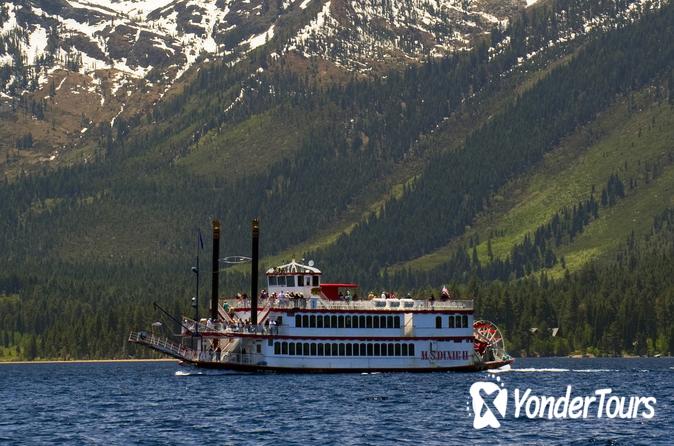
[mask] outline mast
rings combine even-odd
[[[251,325],[257,325],[258,321],[258,313],[257,309],[258,305],[258,274],[259,252],[259,233],[260,231],[258,219],[252,219],[252,252],[251,275]]]
[[[196,258],[196,265],[191,268],[193,273],[195,273],[195,295],[193,299],[193,306],[195,309],[195,336],[198,336],[199,312],[199,270],[200,266],[199,257],[200,248],[203,249],[203,242],[200,230],[197,230]]]
[[[218,311],[219,289],[219,276],[220,236],[220,224],[219,220],[215,219],[212,222],[213,239],[212,254],[212,282],[211,305],[210,304],[211,312],[211,320],[217,321],[219,316]]]

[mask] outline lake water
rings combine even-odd
[[[245,444],[294,445],[335,444],[401,445],[496,444],[556,444],[583,445],[674,444],[674,359],[552,359],[518,359],[512,370],[500,373],[362,374],[300,375],[200,373],[182,369],[172,363],[111,363],[0,365],[0,444]],[[530,395],[564,397],[568,385],[572,386],[571,398],[594,395],[595,389],[612,388],[612,395],[657,398],[653,418],[597,418],[597,403],[591,405],[586,419],[558,419],[515,417],[515,390],[531,389]],[[507,412],[502,418],[486,396],[487,406],[501,423],[500,428],[474,429],[470,390],[472,383],[494,382],[507,390]]]

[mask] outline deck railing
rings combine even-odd
[[[325,299],[309,299],[303,298],[287,299],[265,299],[263,308],[280,309],[315,309],[360,311],[361,310],[403,311],[408,310],[412,311],[417,310],[473,310],[473,300],[454,300],[440,301],[401,299],[382,299],[358,301],[332,301]],[[250,309],[250,299],[227,299],[221,301],[224,307],[228,309]]]
[[[258,334],[269,335],[278,334],[278,327],[274,325],[259,324],[255,325],[242,323],[244,322],[226,323],[221,322],[204,324],[202,323],[196,323],[195,321],[185,318],[183,321],[183,326],[192,333],[196,333],[198,327],[198,332],[206,336],[210,334]]]

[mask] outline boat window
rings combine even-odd
[[[375,316],[373,318],[373,328],[379,328],[380,326],[380,321],[379,317]]]
[[[310,354],[310,347],[309,343],[304,343],[303,346],[303,353],[305,356],[309,356]]]
[[[360,356],[366,356],[367,354],[367,344],[363,343],[361,343],[360,346]]]
[[[289,287],[295,287],[296,283],[295,278],[295,276],[286,276],[286,286]]]
[[[282,316],[278,316],[276,320],[276,325],[279,326],[283,325],[283,320]]]
[[[317,287],[319,286],[319,276],[312,276],[312,286]]]
[[[336,328],[338,327],[337,322],[337,316],[333,315],[332,317],[331,315],[331,324],[332,328]]]
[[[360,352],[359,344],[353,344],[352,353],[353,356],[359,356]]]
[[[400,316],[395,316],[394,319],[394,328],[400,328],[401,325],[400,320]]]
[[[256,353],[259,353],[257,354],[261,353],[261,344],[256,344]]]
[[[388,346],[388,356],[393,356],[395,355],[394,350],[395,352],[395,344],[391,343],[389,343]]]
[[[365,317],[366,316],[359,316],[359,324],[360,328],[366,328]]]
[[[309,327],[311,328],[315,328],[316,326],[316,317],[315,315],[311,315],[309,318]]]
[[[344,316],[339,316],[338,319],[338,328],[344,328]]]
[[[380,316],[380,327],[383,328],[387,328],[387,317],[385,316]]]
[[[378,344],[374,344],[374,356],[380,356],[381,352],[380,344],[376,343]]]
[[[324,317],[324,327],[327,328],[331,328],[331,317],[329,315]]]
[[[291,342],[290,344],[289,342],[289,350],[288,354],[291,355],[295,355],[295,343]]]
[[[357,316],[353,316],[352,319],[352,327],[355,328],[359,328],[359,317]]]
[[[285,276],[278,276],[277,279],[277,285],[280,286],[285,286],[286,284]]]
[[[317,347],[316,343],[311,343],[310,348],[311,348],[310,352],[311,356],[316,356],[317,354]]]
[[[346,356],[351,356],[353,355],[352,348],[352,344],[348,343],[350,344],[346,344]]]
[[[373,325],[372,320],[372,316],[367,316],[366,319],[366,324],[367,328],[372,328]]]
[[[310,286],[311,284],[311,277],[309,276],[305,276],[304,281],[304,285],[306,286]]]
[[[448,321],[448,328],[455,328],[455,327],[454,320],[455,322],[454,316],[449,316]]]
[[[403,356],[407,356],[408,354],[408,344],[402,344],[401,347],[401,355]]]
[[[463,328],[467,328],[468,326],[468,319],[467,315],[462,315],[462,326]]]
[[[319,356],[323,356],[324,354],[324,344],[318,344],[317,347],[317,355]]]
[[[409,344],[409,356],[415,356],[415,348],[414,344]]]
[[[277,277],[275,276],[269,276],[268,280],[269,286],[276,286],[277,284]]]
[[[455,327],[457,328],[461,328],[462,326],[461,315],[456,315],[455,318]]]
[[[302,327],[306,328],[309,327],[309,319],[308,315],[303,315],[302,318]]]
[[[301,316],[302,315],[297,314],[295,317],[295,327],[302,327],[301,321],[302,323]]]
[[[352,322],[352,317],[350,316],[345,316],[345,328],[351,328]]]
[[[281,353],[281,343],[279,342],[275,342],[274,345],[274,354],[278,355],[279,354]]]
[[[338,344],[334,343],[331,347],[332,352],[332,356],[338,356]]]
[[[395,356],[401,356],[401,345],[397,343],[396,343],[394,348],[395,350]]]
[[[438,329],[442,328],[442,320],[441,316],[437,316],[435,320],[436,329]]]
[[[296,353],[297,355],[301,355],[303,354],[302,350],[303,350],[302,346],[303,347],[301,342],[297,342],[296,345]]]
[[[320,315],[316,316],[316,327],[319,328],[323,328],[323,323],[324,317],[323,315]]]
[[[345,345],[344,343],[340,343],[339,346],[339,356],[345,356]]]
[[[394,328],[394,317],[392,316],[387,316],[387,328]]]
[[[367,344],[367,356],[372,356],[374,355],[373,350],[373,344]]]
[[[331,344],[325,344],[325,356],[331,356]]]
[[[288,343],[286,342],[282,342],[282,345],[281,354],[286,355],[288,354]]]

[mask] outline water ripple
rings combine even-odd
[[[367,445],[540,444],[593,445],[669,444],[674,434],[674,386],[671,379],[674,362],[672,358],[654,359],[529,359],[517,361],[516,366],[501,373],[440,374],[266,375],[238,374],[182,369],[171,363],[0,365],[0,400],[3,406],[0,421],[0,444],[138,444],[142,445],[214,443],[226,445]],[[468,388],[477,380],[496,382],[497,377],[508,388],[530,389],[538,395],[563,395],[567,385],[572,385],[574,395],[591,395],[595,389],[610,387],[619,395],[657,396],[656,416],[650,420],[625,420],[617,419],[555,420],[506,417],[500,429],[473,430]]]

